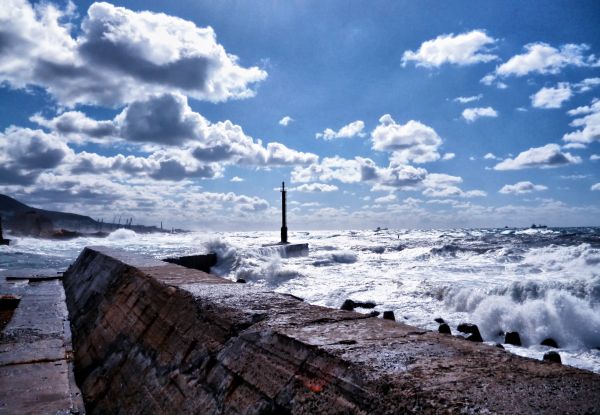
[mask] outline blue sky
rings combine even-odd
[[[150,224],[160,222],[197,229],[275,229],[280,195],[274,190],[283,179],[290,189],[290,225],[296,229],[395,227],[522,226],[540,222],[550,225],[600,225],[600,35],[598,2],[420,2],[264,1],[258,2],[136,1],[105,3],[9,1],[0,13],[0,163],[0,191],[37,206],[78,212],[109,219],[118,214],[134,217],[134,222]]]

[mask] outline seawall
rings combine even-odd
[[[64,285],[71,324],[75,362],[75,378],[83,394],[88,413],[314,414],[319,413],[360,414],[387,414],[413,412],[519,413],[593,413],[600,408],[600,376],[571,367],[519,357],[497,348],[357,313],[310,305],[295,297],[236,283],[199,271],[109,248],[93,247],[85,249],[64,276]]]

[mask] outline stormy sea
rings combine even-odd
[[[231,280],[244,279],[248,283],[265,289],[292,294],[314,304],[338,308],[346,299],[375,302],[377,312],[393,310],[397,320],[426,329],[438,330],[437,318],[443,318],[456,335],[458,323],[467,322],[477,324],[485,342],[492,344],[504,342],[504,332],[518,331],[523,346],[504,345],[511,353],[540,359],[547,350],[559,350],[564,364],[600,373],[600,228],[539,228],[532,229],[372,230],[291,232],[291,242],[306,242],[311,246],[308,256],[285,258],[278,247],[262,247],[278,240],[278,232],[139,234],[127,229],[116,230],[104,239],[81,238],[65,241],[18,238],[9,246],[0,246],[0,269],[5,274],[18,270],[65,270],[86,245],[106,245],[153,256],[157,258],[211,252],[218,253],[218,262],[211,272]],[[550,338],[558,344],[558,349],[552,349],[539,343]]]

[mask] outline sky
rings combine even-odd
[[[285,180],[288,191],[289,229],[437,228],[527,226],[534,223],[552,226],[600,226],[600,5],[599,1],[445,2],[423,1],[159,1],[87,2],[0,0],[0,192],[34,206],[79,213],[112,222],[114,216],[133,217],[133,223],[202,230],[278,230],[281,182]]]

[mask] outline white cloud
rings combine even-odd
[[[563,102],[567,101],[572,97],[573,93],[568,82],[561,82],[555,87],[543,87],[538,92],[531,96],[532,106],[538,108],[552,109],[561,107]]]
[[[590,156],[590,160],[593,161],[595,161],[600,160],[600,155],[598,154],[593,154]]]
[[[592,176],[587,174],[585,175],[579,174],[575,174],[573,175],[561,175],[560,177],[561,179],[578,180],[584,179]]]
[[[45,89],[62,104],[72,107],[78,104],[98,104],[106,106],[119,106],[157,93],[178,92],[198,99],[217,102],[254,96],[251,85],[266,78],[268,73],[257,67],[241,67],[236,56],[227,52],[216,40],[216,35],[211,27],[202,28],[189,21],[160,13],[136,12],[106,3],[93,3],[89,8],[80,28],[73,28],[68,20],[73,14],[73,10],[60,10],[48,3],[42,3],[34,7],[25,0],[6,0],[0,12],[0,31],[5,34],[0,52],[0,79],[15,88],[23,88],[29,85],[35,85]],[[78,35],[75,39],[71,34],[71,29]]]
[[[363,137],[366,135],[363,131],[365,126],[364,122],[360,120],[357,120],[346,125],[340,128],[337,132],[329,128],[325,129],[322,133],[316,133],[315,136],[317,138],[322,138],[325,140],[330,140],[344,138],[351,138],[357,136]]]
[[[243,182],[246,181],[242,178],[238,176],[235,176],[230,179],[230,182]]]
[[[588,106],[579,107],[573,110],[568,111],[568,114],[573,116],[580,115],[584,115],[583,117],[574,119],[569,125],[573,127],[580,127],[580,129],[570,133],[565,134],[562,139],[568,143],[577,144],[577,143],[586,145],[596,141],[600,141],[600,100],[595,99],[592,103],[592,105]]]
[[[283,126],[288,126],[291,122],[295,121],[292,117],[288,116],[284,116],[283,118],[279,120],[279,124]]]
[[[421,163],[431,162],[440,159],[440,155],[437,150],[442,145],[442,140],[434,129],[417,121],[411,120],[404,125],[396,123],[388,113],[379,119],[379,125],[375,128],[371,134],[372,142],[372,148],[376,150],[392,152],[392,160],[398,164],[402,164],[410,162]]]
[[[331,192],[339,190],[337,186],[323,183],[308,183],[296,187],[290,188],[290,191],[296,191],[308,193],[325,192]]]
[[[315,154],[296,151],[278,142],[271,142],[264,146],[260,140],[256,140],[245,134],[242,128],[228,120],[223,122],[212,123],[191,109],[185,96],[178,94],[164,94],[156,96],[150,96],[146,100],[133,102],[112,120],[104,121],[92,120],[80,112],[67,112],[49,121],[39,116],[31,117],[33,121],[75,142],[121,140],[133,143],[156,144],[160,146],[177,146],[191,155],[202,163],[234,163],[259,166],[278,166],[315,163],[318,158]]]
[[[389,203],[393,202],[397,200],[397,196],[393,194],[389,194],[389,195],[376,198],[374,201],[374,203],[381,204],[385,203]]]
[[[528,168],[550,168],[573,164],[577,164],[582,162],[581,157],[571,155],[570,153],[562,152],[560,146],[556,144],[548,144],[542,147],[532,148],[522,152],[514,159],[508,158],[497,164],[493,170],[518,170]]]
[[[486,153],[483,158],[487,160],[498,160],[499,158],[492,153]]]
[[[470,123],[475,121],[479,118],[484,117],[492,117],[494,118],[498,116],[498,113],[491,107],[483,107],[479,108],[467,108],[462,112],[462,116],[466,121]]]
[[[578,67],[589,66],[598,66],[599,62],[594,55],[585,56],[590,47],[584,44],[566,44],[558,48],[553,47],[545,43],[540,42],[525,45],[525,52],[521,54],[513,56],[506,62],[497,67],[495,71],[496,75],[504,77],[511,76],[516,76],[521,77],[531,73],[548,74],[558,74],[565,66],[574,66]]]
[[[600,191],[600,181],[599,183],[595,183],[595,184],[591,186],[591,190],[594,191]]]
[[[586,92],[599,85],[600,85],[600,78],[596,77],[594,78],[589,78],[585,79],[582,81],[573,85],[576,90],[580,93]]]
[[[455,153],[449,152],[450,153],[445,153],[441,159],[445,161],[454,159],[456,155]]]
[[[453,101],[458,102],[462,104],[464,104],[480,100],[483,96],[483,94],[478,94],[480,95],[464,97],[462,96],[456,98],[455,97]]]
[[[536,185],[529,181],[522,181],[511,185],[506,185],[502,187],[499,191],[499,193],[508,194],[522,194],[529,193],[537,191],[543,191],[549,189],[545,186],[541,185]]]
[[[408,50],[404,52],[402,59],[402,65],[406,66],[408,62],[415,61],[417,66],[429,67],[438,67],[446,63],[460,65],[468,65],[495,60],[498,56],[488,53],[488,47],[494,44],[496,40],[488,36],[483,30],[473,30],[473,31],[457,35],[451,34],[441,35],[434,39],[423,42],[417,52]]]

